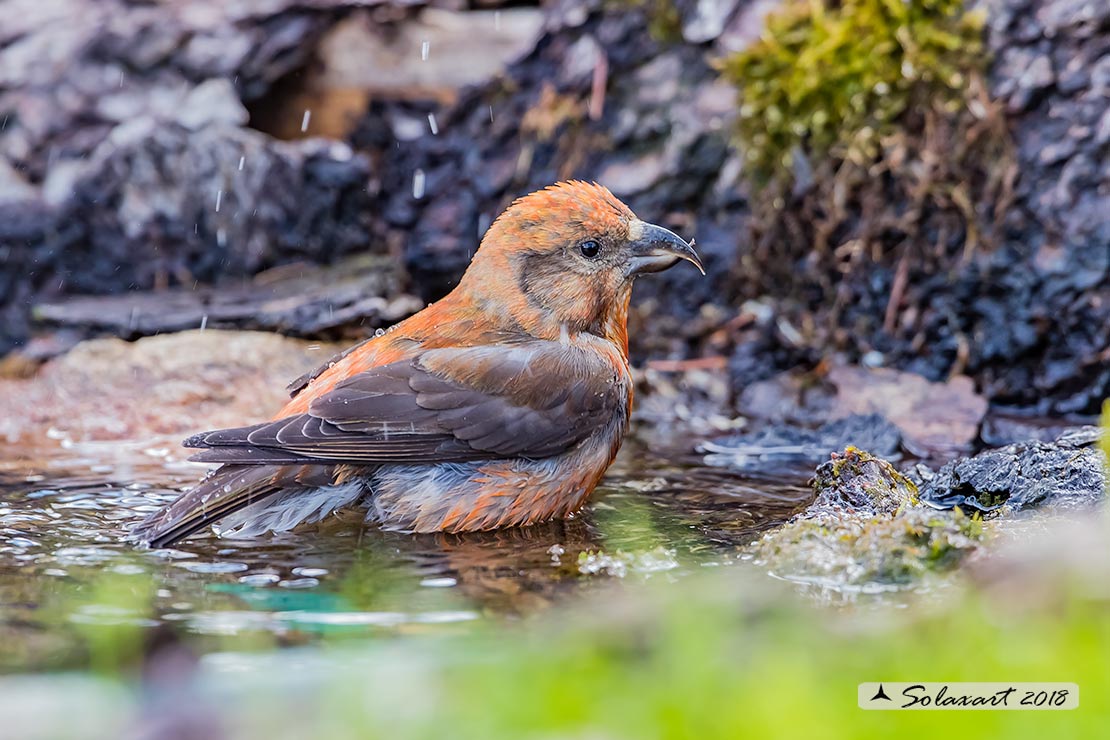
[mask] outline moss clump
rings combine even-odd
[[[890,133],[907,107],[926,96],[945,106],[959,107],[971,73],[981,70],[983,62],[981,34],[983,14],[963,12],[963,0],[845,0],[839,3],[822,0],[796,0],[767,18],[767,29],[760,42],[724,61],[723,74],[742,89],[743,101],[739,114],[739,129],[748,162],[764,176],[790,171],[796,152],[804,150],[817,157],[832,153],[843,159],[861,162],[875,158],[881,136]]]
[[[955,270],[978,249],[991,247],[1011,200],[1017,170],[1003,106],[989,98],[983,78],[987,57],[981,37],[982,15],[964,12],[961,0],[787,0],[785,7],[768,17],[761,41],[721,61],[722,75],[738,87],[741,101],[737,139],[753,189],[750,249],[743,255],[735,286],[738,299],[772,295],[784,319],[801,331],[795,347],[802,357],[826,355],[830,348],[844,350],[850,360],[876,348],[928,346],[937,329],[922,322],[933,296],[926,286],[928,277]],[[959,373],[966,358],[954,346],[943,349],[949,366],[937,372]]]

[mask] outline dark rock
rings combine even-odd
[[[367,331],[384,328],[424,307],[419,299],[402,293],[404,275],[394,261],[385,257],[366,255],[323,268],[312,265],[288,265],[259,274],[249,282],[220,288],[175,289],[147,292],[134,291],[118,296],[71,297],[57,303],[36,305],[33,316],[43,323],[83,329],[86,334],[107,333],[129,338],[200,328],[223,329],[241,328],[276,331],[289,335],[307,337],[364,336]]]
[[[858,513],[893,514],[902,507],[915,505],[918,501],[917,486],[909,479],[900,473],[887,461],[849,445],[840,453],[833,453],[830,459],[817,468],[813,481],[816,498],[810,508],[810,512],[822,510],[847,510]]]
[[[767,427],[755,433],[730,436],[703,443],[699,449],[708,454],[705,462],[747,470],[790,467],[803,465],[808,466],[827,459],[831,453],[849,446],[861,449],[882,457],[896,459],[900,453],[901,436],[897,428],[880,415],[854,415],[827,423],[815,430],[784,424]]]
[[[321,35],[351,9],[375,4],[334,0],[278,0],[259,6],[186,0],[169,5],[107,0],[95,3],[61,0],[52,3],[20,2],[6,8],[0,36],[0,232],[0,354],[29,339],[31,306],[73,294],[117,294],[138,289],[234,283],[273,266],[296,261],[327,263],[352,252],[385,252],[371,225],[373,170],[368,160],[343,143],[320,141],[279,142],[249,128],[245,103],[267,92],[275,82],[307,63]]]
[[[320,141],[280,142],[248,129],[212,124],[193,132],[169,122],[140,119],[114,128],[111,138],[70,169],[55,168],[44,192],[59,202],[53,207],[41,201],[18,208],[23,214],[0,225],[0,251],[9,255],[0,269],[0,282],[10,281],[15,290],[2,292],[1,311],[11,318],[0,331],[0,352],[27,337],[30,305],[49,301],[61,295],[117,293],[176,285],[191,289],[199,283],[227,283],[295,259],[326,263],[353,252],[383,252],[385,245],[374,241],[366,183],[370,177],[370,164],[343,144]]]
[[[1061,436],[1083,428],[1082,424],[1064,419],[1049,419],[1038,417],[1027,417],[1017,416],[998,411],[992,411],[985,418],[980,431],[981,440],[987,447],[1000,447],[1016,443],[1033,441],[1052,442]]]
[[[933,507],[946,509],[957,507],[970,511],[989,512],[993,511],[1014,512],[1034,507],[1069,508],[1088,507],[1103,500],[1106,486],[1106,459],[1102,451],[1090,446],[1100,435],[1094,428],[1065,435],[1053,442],[1025,442],[983,452],[973,457],[957,460],[944,466],[921,487],[921,500]]]

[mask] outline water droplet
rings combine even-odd
[[[311,109],[306,109],[302,118],[301,131],[303,133],[307,131],[309,124],[311,116]]]
[[[456,586],[457,582],[456,579],[449,577],[437,577],[433,578],[426,578],[419,582],[421,586],[431,588],[443,588]]]
[[[245,161],[245,156],[241,156],[239,160],[238,166],[238,170],[241,171],[244,169]]]
[[[428,118],[429,125],[432,135],[438,135],[438,127],[434,113],[429,113]]]
[[[421,57],[422,61],[427,61],[429,57],[430,45],[429,41],[426,40],[422,42],[421,53]]]
[[[420,199],[424,197],[425,191],[425,172],[421,169],[416,169],[413,178],[413,199]]]
[[[219,213],[220,209],[222,200],[222,189],[218,189],[217,191],[215,205],[215,212]]]
[[[318,577],[327,575],[329,571],[324,568],[300,567],[296,567],[291,571],[293,575],[305,577]]]

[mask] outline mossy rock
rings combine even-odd
[[[892,513],[904,506],[918,504],[918,490],[914,483],[900,473],[888,462],[850,445],[841,453],[834,453],[829,460],[818,467],[812,482],[817,497],[813,505],[815,508],[844,509],[867,513]]]
[[[983,536],[982,521],[958,511],[941,511],[920,507],[906,507],[891,515],[857,516],[839,516],[827,511],[795,520],[767,535],[754,546],[756,558],[777,575],[792,580],[813,582],[833,587],[875,587],[907,585],[928,574],[952,568],[977,547]]]
[[[812,483],[817,496],[813,504],[801,515],[753,545],[754,556],[776,574],[789,579],[816,583],[835,588],[878,588],[904,586],[929,573],[950,569],[977,547],[983,535],[982,520],[957,510],[945,511],[919,506],[917,486],[888,462],[850,445],[818,468]]]

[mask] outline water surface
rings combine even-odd
[[[74,443],[57,433],[35,445],[8,450],[0,471],[0,669],[76,668],[88,665],[98,627],[127,626],[152,634],[169,624],[199,652],[310,644],[329,639],[465,630],[485,620],[516,620],[597,589],[618,588],[629,579],[676,578],[705,568],[747,567],[742,548],[765,530],[786,520],[810,499],[804,478],[788,476],[775,480],[704,467],[683,443],[669,453],[651,453],[630,441],[587,508],[573,519],[529,528],[466,535],[404,535],[365,524],[358,512],[349,512],[298,532],[251,540],[220,539],[211,534],[192,537],[171,550],[138,551],[120,540],[128,527],[203,476],[206,467],[184,461],[174,439],[137,443]]]

